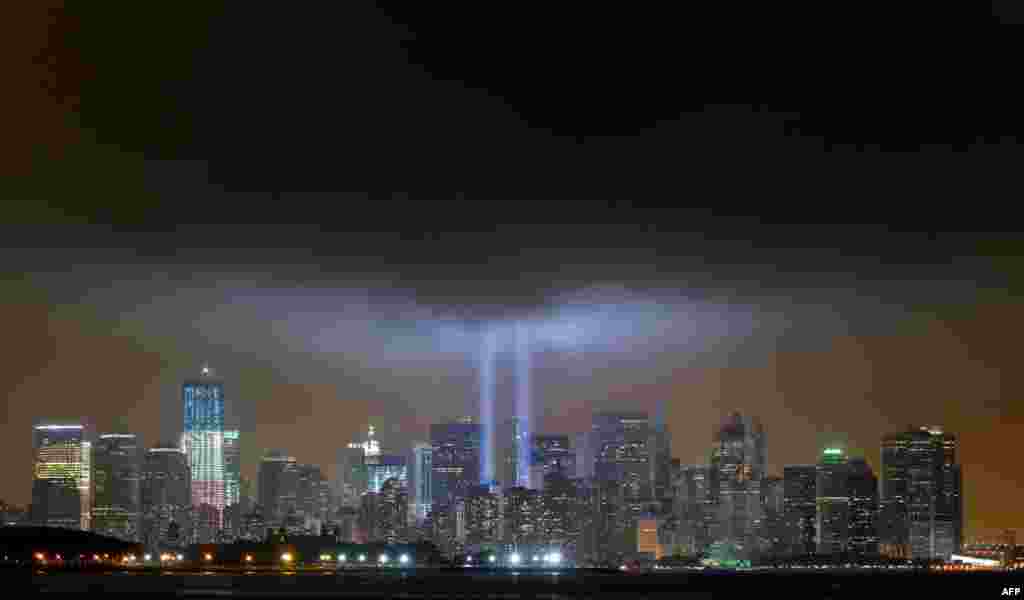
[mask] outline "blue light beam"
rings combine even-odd
[[[515,412],[519,425],[517,433],[517,470],[518,486],[529,487],[529,474],[531,450],[530,443],[532,433],[531,418],[531,392],[530,371],[531,365],[529,329],[521,322],[515,324],[516,342],[516,358],[517,378]]]
[[[496,331],[489,329],[484,332],[480,357],[480,370],[479,374],[480,388],[480,419],[482,427],[482,435],[480,456],[481,466],[480,472],[481,478],[481,483],[488,485],[495,480],[495,425],[494,410],[496,381],[495,377],[497,348],[498,344]]]

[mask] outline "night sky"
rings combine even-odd
[[[355,6],[331,15],[236,5],[158,11],[125,3],[54,5],[38,2],[3,21],[4,67],[0,289],[4,356],[0,385],[6,413],[0,445],[8,471],[0,481],[0,499],[29,502],[32,420],[84,416],[102,430],[122,419],[149,444],[176,438],[182,423],[180,383],[208,363],[226,383],[229,419],[243,430],[243,475],[254,478],[260,454],[282,447],[301,461],[330,466],[338,449],[376,424],[385,448],[403,451],[436,420],[477,413],[476,354],[481,328],[527,319],[543,332],[534,355],[534,407],[541,431],[581,432],[595,409],[648,409],[665,399],[675,455],[686,464],[706,460],[714,425],[733,408],[764,419],[770,468],[814,461],[821,444],[839,440],[877,466],[880,435],[910,425],[938,424],[960,436],[968,536],[1018,526],[1023,479],[1012,441],[1024,434],[1018,341],[1024,331],[1019,223],[1012,213],[1021,196],[1019,127],[1006,70],[1021,45],[991,13],[964,16],[966,42],[954,52],[937,33],[938,12],[907,41],[895,25],[880,28],[870,51],[853,51],[854,34],[717,25],[722,15],[504,13]],[[498,416],[510,415],[514,399],[510,352],[499,356]],[[434,191],[345,193],[348,188]]]

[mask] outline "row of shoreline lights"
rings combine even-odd
[[[541,562],[542,558],[544,563],[552,565],[557,565],[561,563],[562,559],[561,554],[556,552],[552,552],[544,555],[545,556],[535,555],[533,557],[533,562],[536,563]],[[518,565],[522,563],[522,556],[518,553],[514,553],[508,556],[508,562],[513,565]],[[466,566],[472,566],[472,557],[468,556],[466,560]],[[493,554],[487,559],[491,563],[495,563],[497,559]]]

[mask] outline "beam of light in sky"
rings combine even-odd
[[[531,419],[530,347],[530,330],[526,325],[520,322],[515,324],[516,366],[517,370],[515,412],[519,425],[516,443],[517,457],[517,470],[518,484],[523,487],[527,487],[529,482]]]
[[[479,374],[480,390],[480,416],[483,437],[480,456],[481,464],[481,476],[482,482],[489,485],[495,478],[495,415],[494,411],[495,395],[495,369],[497,349],[497,335],[495,330],[489,329],[484,332],[480,357],[480,370]]]

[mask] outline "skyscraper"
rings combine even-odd
[[[413,445],[413,461],[411,473],[412,487],[412,498],[415,509],[415,518],[418,523],[425,520],[432,504],[432,447],[429,443],[419,442]]]
[[[318,533],[321,526],[327,519],[329,499],[328,481],[318,466],[307,464],[297,465],[296,511],[303,520],[304,528]]]
[[[817,469],[817,490],[816,494],[817,510],[817,554],[838,555],[848,551],[849,535],[849,467],[845,452],[842,448],[830,447],[824,449]]]
[[[882,441],[882,477],[881,481],[882,529],[881,541],[888,554],[905,547],[909,556],[916,559],[947,558],[962,547],[962,509],[961,470],[956,461],[956,437],[935,426],[915,429],[909,426],[905,432],[886,435]]]
[[[537,435],[533,437],[534,463],[539,463],[542,467],[542,478],[554,472],[561,472],[567,477],[574,477],[576,469],[575,464],[576,457],[571,448],[568,435]]]
[[[261,460],[258,477],[258,501],[263,509],[263,515],[267,526],[276,529],[284,526],[285,518],[296,508],[298,489],[298,467],[294,458],[279,450],[271,450]]]
[[[101,534],[129,541],[137,541],[139,532],[140,504],[140,470],[142,461],[136,435],[129,433],[107,433],[100,435],[94,447],[94,487],[93,530]]]
[[[593,417],[592,431],[595,437],[595,477],[601,482],[618,482],[622,487],[624,496],[636,501],[652,500],[654,494],[653,485],[651,436],[652,430],[646,413],[606,413],[596,413]]]
[[[84,424],[69,422],[43,422],[34,426],[34,471],[31,520],[40,525],[87,530],[91,528],[92,484],[92,449]]]
[[[749,553],[756,547],[758,527],[763,517],[763,508],[761,502],[761,484],[766,472],[766,441],[763,427],[757,418],[743,417],[739,412],[733,412],[715,432],[710,468],[711,494],[715,509],[713,540],[736,545],[741,554]]]
[[[791,554],[800,555],[813,553],[815,548],[817,503],[817,465],[786,465],[783,471],[784,496],[783,501],[784,525],[786,531],[787,545]]]
[[[240,434],[238,429],[224,430],[224,463],[225,485],[225,506],[232,506],[240,503],[241,461]]]
[[[878,486],[877,479],[868,463],[862,458],[852,458],[849,462],[848,492],[849,496],[849,549],[851,553],[864,556],[876,555],[879,549],[877,523],[878,517]]]
[[[368,492],[380,493],[384,482],[390,479],[395,479],[403,486],[407,486],[408,470],[405,457],[398,455],[389,455],[379,454],[379,455],[366,458],[366,465],[368,485]]]
[[[192,504],[196,512],[196,533],[199,542],[208,543],[214,541],[217,531],[221,529],[226,497],[224,453],[224,400],[223,383],[213,378],[209,368],[204,367],[200,379],[186,381],[183,385],[184,421],[183,448],[188,458],[191,477]]]
[[[191,479],[186,455],[183,450],[169,443],[165,443],[150,449],[146,452],[141,471],[140,491],[141,519],[141,540],[150,551],[158,551],[162,548],[183,548],[191,539],[192,524],[190,511],[191,501]]]
[[[455,421],[455,422],[431,425],[432,463],[432,499],[434,503],[454,504],[457,499],[466,497],[470,487],[480,484],[479,456],[482,431],[480,424]]]

